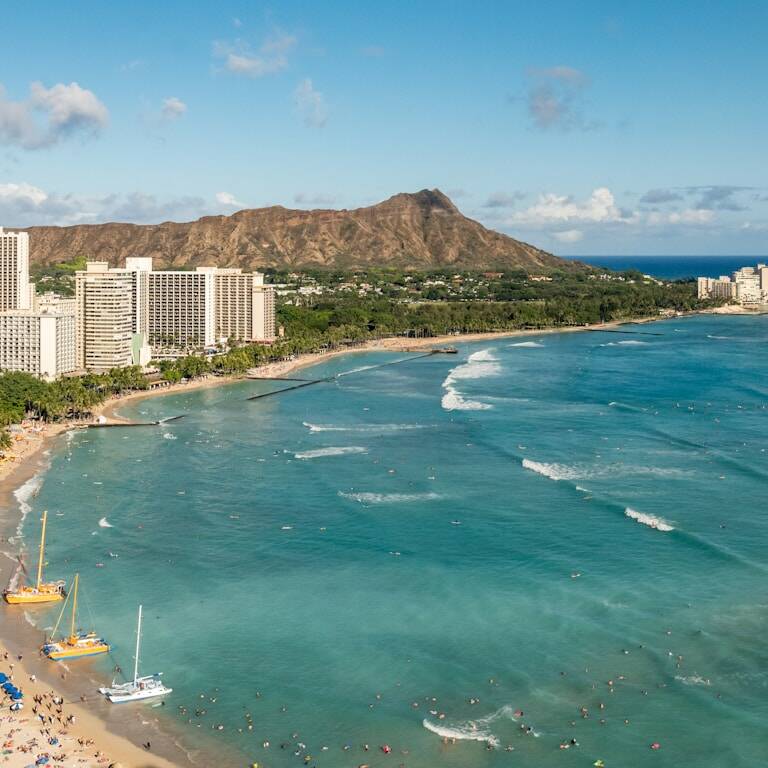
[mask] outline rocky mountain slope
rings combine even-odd
[[[107,261],[114,265],[122,264],[126,256],[152,256],[157,267],[235,266],[247,269],[270,267],[316,267],[343,268],[381,266],[422,269],[449,266],[470,269],[519,267],[532,272],[565,264],[558,257],[489,229],[461,214],[449,198],[438,190],[423,190],[415,194],[401,193],[373,206],[349,210],[291,210],[280,206],[243,210],[228,216],[208,216],[189,223],[166,222],[155,225],[116,223],[62,227],[29,227],[32,262],[48,264],[81,257]]]

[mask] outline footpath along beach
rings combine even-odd
[[[41,632],[24,619],[23,609],[2,605],[5,613],[0,643],[0,668],[24,694],[24,710],[10,713],[8,699],[0,709],[0,734],[4,745],[0,765],[29,766],[49,755],[48,766],[89,766],[118,765],[142,768],[206,764],[186,754],[176,743],[169,729],[160,727],[156,714],[160,711],[149,707],[111,708],[95,692],[97,682],[88,672],[88,662],[71,670],[39,658]],[[20,503],[14,493],[46,468],[50,446],[57,437],[68,430],[86,426],[82,423],[60,423],[42,426],[25,424],[16,436],[13,459],[0,463],[0,507],[4,512],[0,527],[8,556],[0,580],[7,580],[17,567],[10,554],[16,550],[12,538],[19,523]],[[254,378],[278,378],[332,357],[359,352],[381,351],[406,353],[455,343],[509,337],[590,330],[615,330],[618,322],[599,326],[410,339],[394,338],[374,341],[360,347],[321,354],[302,355],[294,359],[269,364],[253,371]],[[217,386],[237,381],[243,377],[210,377],[149,392],[142,391],[111,399],[95,411],[94,417],[118,424],[123,419],[115,413],[124,403],[144,398]],[[139,746],[150,743],[149,751]]]

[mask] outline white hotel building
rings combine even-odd
[[[698,277],[698,298],[723,298],[742,305],[750,305],[755,306],[768,304],[768,266],[758,263],[755,267],[744,267],[736,271],[730,276],[722,276],[718,278]]]
[[[46,380],[53,380],[76,369],[75,348],[75,325],[74,302],[47,294],[36,298],[33,285],[29,280],[29,235],[24,232],[7,232],[0,226],[0,371],[16,371],[30,373]]]
[[[110,269],[106,262],[88,262],[85,271],[76,273],[76,295],[78,318],[78,366],[97,372],[121,365],[147,365],[150,356],[156,359],[170,359],[201,351],[227,341],[272,341],[275,337],[275,310],[273,288],[263,284],[263,274],[213,267],[199,267],[194,271],[152,270],[152,258],[128,258],[125,268]]]

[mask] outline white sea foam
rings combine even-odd
[[[710,680],[697,675],[685,676],[678,676],[680,675],[674,677],[677,681],[681,682],[686,685],[697,685],[710,686],[711,682]]]
[[[32,508],[29,502],[39,491],[43,483],[43,475],[34,475],[14,491],[14,496],[18,502],[21,515],[19,523],[16,530],[16,538],[21,537],[23,525],[26,517]],[[11,542],[15,542],[15,537]]]
[[[555,463],[538,462],[524,457],[522,461],[522,467],[556,481],[573,481],[587,479],[596,480],[621,476],[641,476],[648,475],[664,478],[678,478],[690,476],[692,472],[681,469],[614,463],[590,466],[586,465],[570,465]],[[587,490],[578,487],[577,490]]]
[[[462,740],[478,741],[497,747],[500,743],[498,738],[491,729],[492,724],[502,719],[517,720],[514,714],[514,708],[510,705],[506,705],[487,716],[453,724],[436,723],[425,718],[423,722],[423,727],[443,738]]]
[[[490,376],[498,375],[501,370],[498,360],[492,353],[492,349],[485,349],[471,354],[466,362],[452,369],[442,384],[445,393],[442,398],[441,404],[444,410],[487,410],[493,408],[491,404],[465,398],[459,390],[458,383],[463,381],[480,379]]]
[[[526,341],[524,342],[519,342],[508,345],[511,347],[534,348],[543,348],[545,345],[539,342],[533,341]]]
[[[365,365],[353,369],[336,374],[337,378],[352,374],[361,372],[372,369],[377,366],[371,365]]]
[[[373,504],[404,503],[421,501],[434,500],[441,498],[439,494],[433,492],[421,493],[378,493],[366,492],[350,493],[339,491],[339,496],[351,500],[364,504]]]
[[[556,481],[565,480],[573,480],[583,476],[577,468],[563,464],[538,462],[524,458],[522,461],[522,467]]]
[[[618,345],[633,346],[649,345],[649,342],[638,340],[623,340],[618,342]]]
[[[347,446],[343,447],[330,447],[294,453],[295,459],[310,459],[323,457],[349,455],[367,453],[367,448],[360,446]]]
[[[639,523],[660,531],[667,532],[675,530],[674,527],[661,518],[651,515],[638,512],[628,506],[625,510],[625,515]]]
[[[315,424],[307,422],[303,422],[303,426],[307,427],[312,432],[342,432],[385,433],[403,431],[416,430],[426,428],[430,425],[412,424],[365,424],[344,426]]]
[[[165,432],[162,437],[167,440],[176,440],[177,436],[169,432]]]
[[[106,517],[102,517],[99,521],[98,523],[99,527],[104,528],[111,528],[113,527],[108,521]]]

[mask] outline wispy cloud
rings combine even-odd
[[[333,205],[336,201],[335,196],[329,194],[321,193],[311,194],[300,192],[294,195],[293,200],[295,204],[304,205],[320,205],[324,206]]]
[[[0,84],[0,143],[28,149],[39,149],[52,146],[60,141],[75,135],[96,135],[107,125],[109,116],[107,108],[92,91],[82,88],[76,81],[67,85],[60,83],[48,88],[39,82],[32,82],[28,99],[20,101],[8,100],[4,89]]]
[[[236,199],[236,198],[232,193],[226,192],[218,192],[215,196],[216,202],[223,206],[238,208],[243,208],[247,207],[246,204]]]
[[[527,106],[529,117],[534,127],[541,130],[595,130],[600,124],[596,121],[587,121],[583,115],[584,91],[589,85],[589,78],[580,70],[567,66],[556,66],[547,68],[528,70],[529,86],[527,94]]]
[[[491,194],[483,204],[483,208],[507,208],[512,207],[525,198],[525,194],[521,192],[516,191],[510,194],[502,192],[496,192]]]
[[[176,120],[185,114],[188,108],[185,102],[176,97],[169,97],[163,100],[163,104],[161,112],[163,117],[167,120]]]
[[[218,41],[214,43],[213,50],[215,57],[223,60],[225,69],[234,74],[255,78],[259,78],[285,70],[289,66],[288,54],[297,45],[297,39],[294,35],[280,34],[266,39],[255,52],[244,41],[238,40],[233,43]]]
[[[652,189],[641,196],[640,203],[647,205],[660,205],[683,201],[687,198],[697,198],[693,204],[694,208],[698,210],[715,210],[737,212],[747,210],[748,206],[744,203],[741,193],[754,192],[756,188],[748,186],[726,185],[700,185],[690,186]]]
[[[190,194],[163,199],[147,193],[113,194],[95,197],[50,192],[28,183],[15,183],[0,183],[0,220],[9,226],[66,225],[120,221],[136,223],[157,223],[168,220],[179,221],[193,220],[205,215],[220,213],[231,213],[233,207],[244,207],[228,193],[219,193],[212,200]]]
[[[305,124],[312,127],[321,127],[326,124],[328,117],[328,110],[322,93],[315,89],[311,79],[307,78],[299,83],[294,93],[295,102],[301,116]]]

